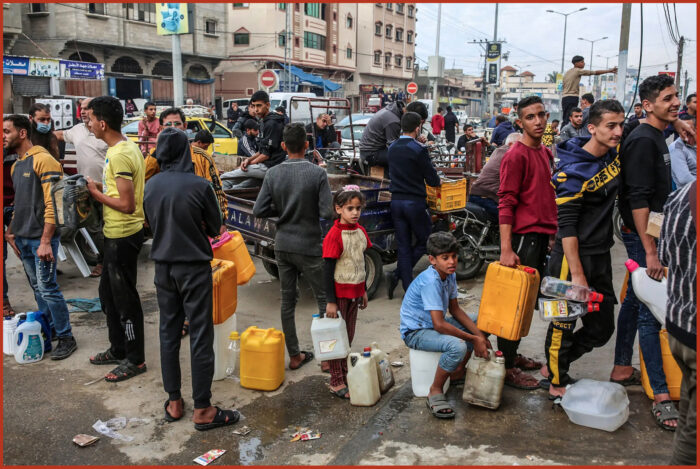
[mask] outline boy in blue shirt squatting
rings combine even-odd
[[[436,232],[427,239],[427,250],[431,265],[413,281],[404,296],[400,312],[400,333],[407,346],[411,349],[442,353],[427,399],[427,405],[435,418],[454,418],[455,412],[449,405],[443,393],[443,387],[448,377],[456,384],[463,383],[465,375],[465,365],[473,350],[478,357],[487,358],[491,345],[484,334],[476,327],[476,313],[472,319],[459,307],[455,270],[457,265],[457,242],[453,235],[443,232]],[[447,310],[451,314],[452,318],[446,318]]]

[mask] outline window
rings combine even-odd
[[[283,47],[286,45],[286,34],[283,32],[278,34],[278,46]]]
[[[233,3],[233,7],[234,9],[239,8],[247,8],[249,7],[249,3]]]
[[[348,47],[346,50],[346,58],[348,59],[352,59],[352,56],[353,52],[352,48]]]
[[[216,35],[217,33],[217,24],[216,20],[209,19],[205,19],[205,34]]]
[[[333,20],[334,22],[337,21],[337,12],[334,11],[333,14]]]
[[[389,68],[391,64],[391,59],[392,55],[389,51],[388,53],[385,53],[385,67],[388,68]]]
[[[322,50],[322,51],[326,49],[326,37],[312,32],[304,31],[304,47],[313,49]]]
[[[299,37],[295,37],[294,40],[294,44],[296,48],[300,47],[300,39]]]
[[[402,63],[402,61],[403,57],[400,55],[396,55],[395,58],[395,64],[397,67],[401,67]]]
[[[212,134],[214,138],[231,138],[231,132],[226,128],[222,125],[218,123],[216,123],[214,128]]]
[[[333,54],[337,53],[337,46],[334,44],[333,43],[332,50]]]
[[[247,32],[243,33],[234,33],[234,45],[249,45],[250,43],[250,34]]]
[[[353,25],[353,19],[351,15],[348,15],[346,19],[346,27],[350,29],[352,29]]]
[[[393,8],[393,4],[391,3],[387,3],[386,5],[386,9],[390,11],[392,11]]]
[[[404,14],[404,4],[402,3],[398,3],[397,2],[396,13],[400,14]]]
[[[415,10],[414,6],[408,6],[408,17],[414,18],[414,10]]]
[[[155,10],[155,3],[126,3],[122,4],[125,11],[125,16],[127,20],[139,21],[149,23],[155,23],[156,19]]]
[[[403,41],[403,29],[399,28],[397,28],[395,33],[395,37],[396,41]]]
[[[382,27],[383,23],[381,22],[376,22],[375,25],[375,35],[380,36],[381,36],[382,32]]]
[[[278,9],[281,10],[286,10],[286,3],[278,3]]]
[[[31,10],[30,8],[31,13],[41,13],[48,12],[48,8],[47,4],[43,3],[32,3],[31,6]]]
[[[96,14],[105,15],[105,4],[101,3],[89,3],[88,6],[88,12],[92,14]]]
[[[295,3],[294,7],[296,12],[299,12],[300,10],[300,5],[299,3]]]
[[[406,69],[409,69],[409,71],[412,67],[412,58],[410,57],[406,57]]]
[[[385,32],[385,34],[387,38],[391,38],[392,36],[393,25],[386,25]]]
[[[406,42],[409,44],[412,44],[413,42],[413,35],[414,35],[413,31],[408,31],[407,34],[406,38]]]
[[[381,65],[381,51],[375,51],[374,54],[374,64],[377,65]]]
[[[304,3],[304,11],[306,15],[325,20],[326,16],[326,4],[314,3]]]

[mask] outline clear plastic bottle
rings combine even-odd
[[[543,298],[538,299],[540,315],[541,319],[549,321],[573,321],[592,312],[596,312],[600,310],[600,304],[591,302],[581,303],[563,299]]]
[[[228,361],[226,371],[226,378],[237,379],[235,375],[238,364],[240,352],[240,337],[237,331],[232,331],[229,337],[230,341],[227,348],[228,352]]]
[[[603,295],[594,291],[590,288],[574,284],[569,281],[547,276],[542,279],[540,290],[543,295],[553,298],[568,300],[582,303],[591,302],[600,303],[603,299]]]

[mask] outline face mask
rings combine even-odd
[[[51,130],[51,124],[37,123],[37,124],[36,128],[39,133],[46,134]]]

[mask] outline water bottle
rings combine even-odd
[[[583,303],[566,300],[564,299],[541,298],[537,301],[541,319],[548,321],[573,321],[589,313],[600,311],[600,304],[591,302]]]
[[[226,374],[227,378],[236,379],[235,374],[239,358],[240,352],[240,339],[239,335],[237,331],[232,331],[229,337],[230,341],[227,348],[228,352],[228,361],[226,370]]]
[[[603,300],[603,295],[594,291],[589,288],[574,284],[569,281],[547,276],[542,279],[540,290],[543,295],[553,298],[575,301],[575,302],[584,303],[590,302],[599,303]]]

